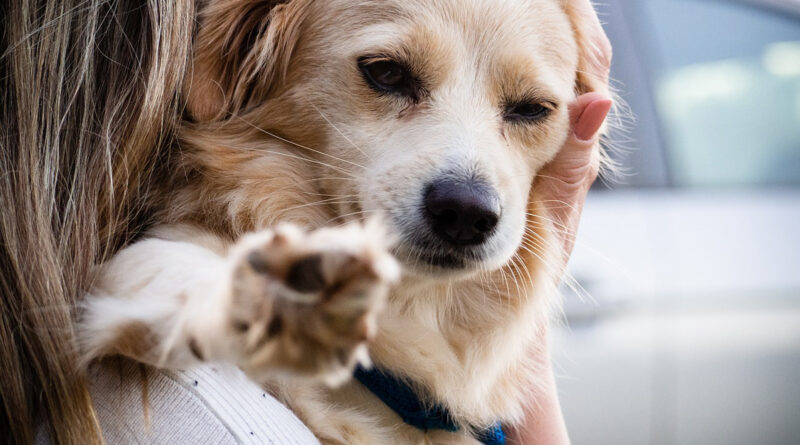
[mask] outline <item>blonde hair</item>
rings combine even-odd
[[[3,439],[15,443],[32,443],[41,425],[54,443],[79,444],[103,442],[83,373],[77,369],[73,321],[77,303],[92,281],[92,267],[131,240],[148,221],[148,191],[165,160],[181,113],[179,92],[190,57],[195,5],[187,1],[90,0],[19,0],[0,4],[0,21],[5,28],[0,34],[0,214],[0,390],[1,397],[0,431],[8,432]]]

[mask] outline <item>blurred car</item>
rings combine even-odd
[[[618,157],[626,170],[621,182],[595,187],[588,199],[570,267],[576,290],[565,290],[564,325],[555,331],[553,346],[560,396],[574,445],[800,444],[800,2],[793,0],[606,0],[599,9],[615,51],[612,75],[637,121],[614,135],[615,143],[631,149]]]

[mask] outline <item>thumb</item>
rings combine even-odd
[[[570,120],[574,135],[578,141],[593,142],[604,121],[608,114],[613,103],[610,99],[599,93],[592,92],[581,95],[570,105]]]
[[[541,173],[543,180],[548,177],[557,182],[552,185],[555,191],[566,187],[560,193],[568,195],[572,192],[569,186],[577,186],[581,188],[587,188],[595,179],[599,165],[599,149],[597,145],[598,133],[612,105],[612,101],[600,93],[587,93],[577,98],[570,106],[570,118],[572,131],[562,149]]]

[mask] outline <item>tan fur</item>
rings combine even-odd
[[[519,423],[536,387],[532,345],[551,314],[562,257],[545,209],[532,186],[537,171],[555,155],[568,134],[568,104],[576,93],[602,87],[580,72],[591,52],[570,5],[559,0],[449,1],[418,0],[246,2],[238,0],[211,0],[201,15],[201,26],[196,36],[192,72],[184,89],[191,118],[179,131],[180,150],[174,157],[158,230],[104,267],[107,278],[136,263],[151,280],[134,286],[110,281],[97,295],[102,307],[118,298],[119,323],[130,328],[143,321],[162,326],[157,366],[182,366],[209,357],[234,361],[288,404],[326,444],[475,444],[467,429],[499,422]],[[421,186],[431,175],[452,164],[454,168],[475,168],[500,192],[505,210],[498,237],[487,249],[485,261],[465,273],[448,275],[429,270],[405,246],[397,219],[410,213]],[[430,400],[447,406],[463,429],[460,433],[423,432],[403,424],[393,412],[354,381],[332,389],[320,381],[343,383],[342,374],[366,359],[357,351],[368,337],[371,361],[415,383]],[[365,54],[404,60],[424,82],[431,99],[400,105],[395,97],[377,95],[362,81],[355,59]],[[326,288],[305,301],[286,288],[286,271],[297,258],[314,253],[338,265],[325,274]],[[500,109],[509,101],[536,99],[553,106],[551,115],[536,126],[503,122]],[[384,290],[394,279],[386,241],[358,225],[307,231],[370,218],[380,216],[397,243],[392,251],[406,270],[384,303]],[[136,312],[125,303],[146,304],[145,295],[156,292],[169,301],[147,313]],[[183,289],[159,277],[166,269],[198,278]],[[252,253],[283,259],[261,271],[253,265]],[[90,306],[85,329],[97,333],[101,313]],[[141,262],[166,248],[175,259],[157,258],[158,267]],[[276,316],[287,329],[266,336]],[[288,251],[275,242],[282,232],[293,243]],[[151,362],[130,344],[123,353]],[[336,376],[332,379],[298,380],[298,375]],[[346,255],[358,265],[345,267],[341,254],[355,245]],[[96,353],[102,345],[89,337],[88,349]],[[355,297],[367,288],[372,298],[362,301]],[[269,229],[281,223],[294,223],[276,231]],[[193,307],[213,308],[208,316]],[[332,288],[343,297],[325,297]],[[209,272],[191,274],[195,265]],[[332,284],[342,281],[361,290]]]

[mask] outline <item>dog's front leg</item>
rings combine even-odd
[[[229,361],[238,365],[259,382],[279,373],[322,379],[332,384],[347,378],[357,362],[367,360],[365,343],[374,331],[374,320],[391,282],[397,278],[398,268],[377,231],[357,225],[306,232],[286,224],[276,229],[247,235],[229,249],[211,249],[192,242],[150,238],[127,247],[102,267],[99,281],[83,307],[79,331],[84,356],[89,359],[108,354],[121,354],[160,367],[185,367],[201,361]],[[211,240],[207,233],[195,239]],[[217,239],[205,245],[222,245]]]

